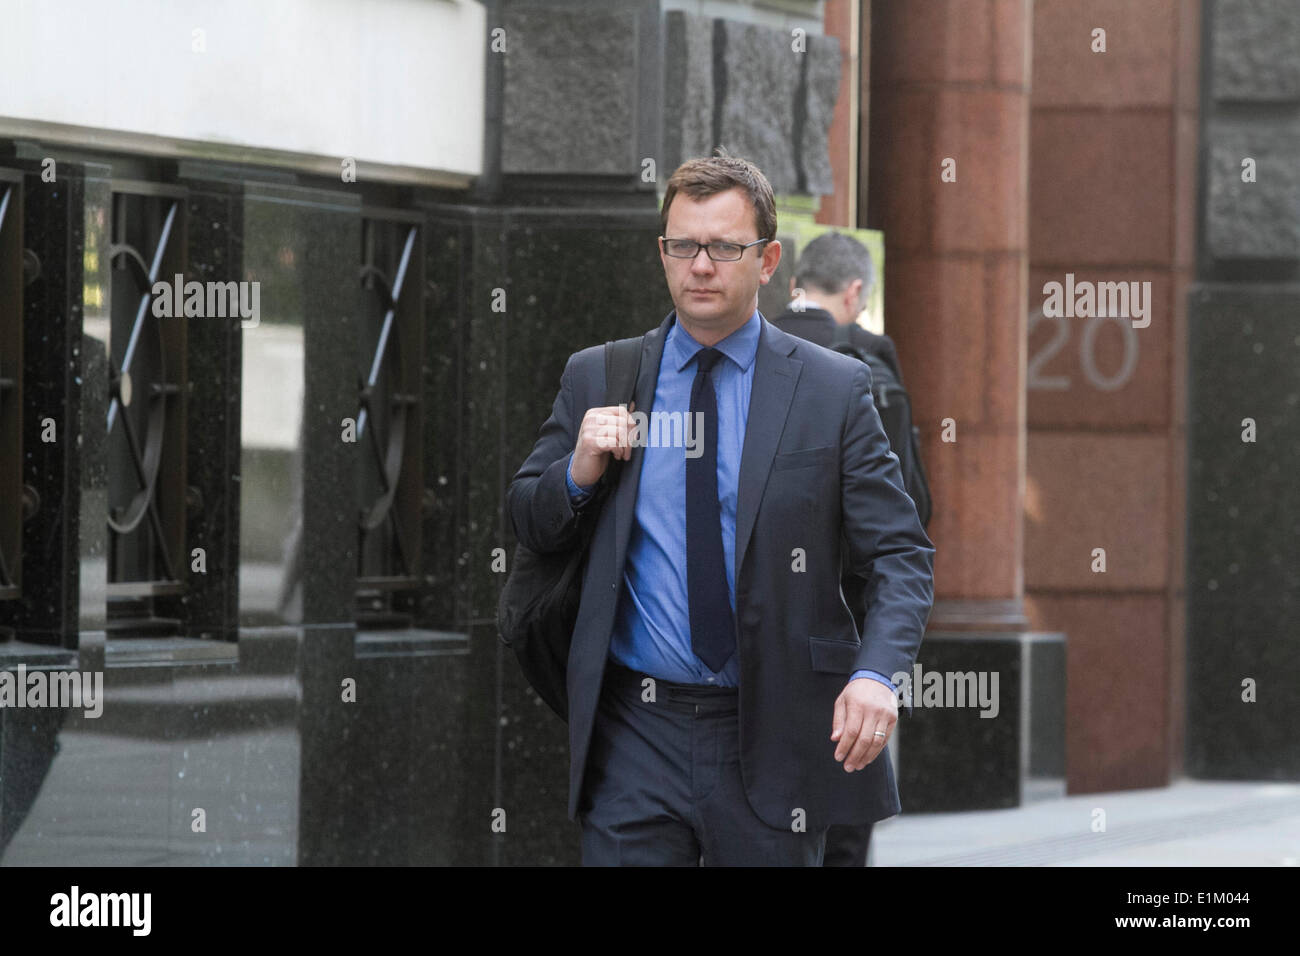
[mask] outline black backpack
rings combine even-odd
[[[567,663],[581,598],[583,570],[597,519],[605,500],[615,491],[623,462],[612,458],[589,501],[577,515],[578,529],[571,549],[541,554],[517,543],[512,567],[499,598],[497,618],[501,640],[514,651],[523,673],[537,694],[562,720],[568,720]],[[607,342],[604,353],[606,378],[605,406],[631,403],[642,355],[643,337]]]
[[[852,343],[850,326],[836,323],[832,350],[853,356],[868,365],[871,370],[873,398],[891,447],[900,462],[905,489],[913,500],[923,527],[929,524],[932,508],[931,497],[920,454],[920,431],[913,423],[909,396],[895,372],[884,359]]]

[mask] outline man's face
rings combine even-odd
[[[780,243],[773,241],[746,249],[739,261],[714,262],[702,248],[693,260],[667,256],[660,247],[666,279],[679,319],[695,339],[705,345],[715,344],[745,323],[756,308],[758,286],[768,283],[780,260]],[[680,239],[693,239],[699,242],[725,241],[745,244],[758,239],[754,210],[743,190],[735,188],[698,201],[679,193],[670,206],[665,237]]]

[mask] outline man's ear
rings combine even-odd
[[[760,284],[767,284],[776,270],[781,258],[781,244],[776,240],[764,244],[760,269]]]
[[[862,279],[858,278],[849,283],[845,290],[843,300],[846,312],[856,317],[862,311],[858,307],[862,300],[863,283]]]

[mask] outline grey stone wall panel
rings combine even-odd
[[[637,131],[638,17],[632,8],[603,11],[582,8],[505,8],[506,50],[501,164],[505,173],[614,174],[640,173],[639,158],[636,154]]]
[[[689,158],[709,155],[712,148],[712,117],[714,98],[713,71],[713,19],[677,11],[671,11],[665,15],[665,39],[662,177],[666,178],[682,162]]]
[[[794,105],[801,69],[800,54],[794,52],[790,34],[772,29],[728,21],[720,21],[725,42],[723,57],[726,85],[721,105],[720,142],[729,152],[755,162],[763,171],[776,192],[794,192],[798,187],[794,153]]]
[[[1300,101],[1300,4],[1290,0],[1218,0],[1214,8],[1212,52],[1214,77],[1213,94],[1217,100],[1277,101]]]
[[[1258,129],[1248,136],[1241,134],[1212,135],[1208,152],[1206,238],[1209,253],[1217,259],[1300,259],[1300,131],[1268,129]],[[1242,182],[1242,159],[1252,157],[1256,163],[1256,182]]]
[[[807,37],[806,70],[806,118],[803,135],[795,147],[801,157],[807,193],[821,195],[833,192],[834,186],[829,153],[829,133],[838,96],[841,73],[841,52],[838,38],[824,36]]]

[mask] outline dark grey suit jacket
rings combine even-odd
[[[757,815],[771,826],[785,828],[801,818],[809,830],[832,823],[865,824],[900,812],[897,789],[887,750],[862,771],[848,775],[833,757],[835,746],[830,740],[834,702],[854,670],[868,668],[889,676],[912,668],[932,605],[933,548],[918,519],[874,406],[867,365],[786,333],[762,318],[739,480],[735,551],[738,646],[740,655],[740,764],[748,798]],[[598,513],[574,513],[566,488],[567,460],[587,409],[604,405],[603,345],[572,354],[562,374],[560,393],[531,453],[513,479],[506,498],[518,540],[536,551],[558,550],[571,543],[581,521],[596,520],[569,661],[570,819],[585,809],[583,787],[591,738],[627,552],[644,448],[634,448],[615,493]],[[676,312],[645,336],[635,408],[651,411],[665,337]],[[841,565],[868,580],[865,632],[860,635],[840,590]]]

